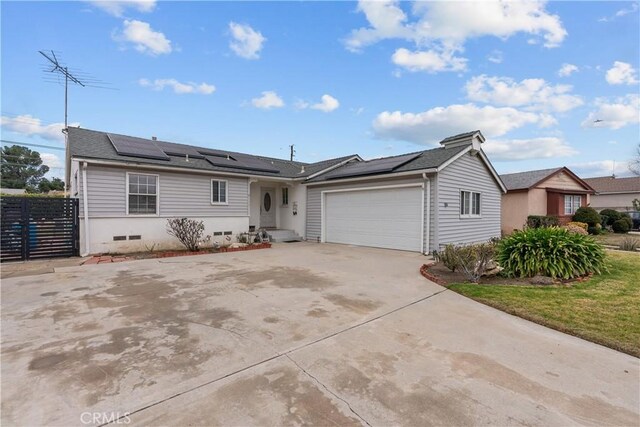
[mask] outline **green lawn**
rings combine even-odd
[[[640,254],[607,251],[609,272],[592,278],[586,282],[575,283],[570,286],[517,286],[458,284],[450,285],[450,289],[481,302],[518,316],[573,335],[640,357]]]

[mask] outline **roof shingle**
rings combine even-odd
[[[603,177],[588,178],[584,179],[596,192],[601,194],[610,193],[621,193],[625,192],[634,193],[640,193],[640,177],[614,178],[616,177],[607,176]]]

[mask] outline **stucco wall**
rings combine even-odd
[[[526,222],[529,210],[528,201],[529,197],[528,192],[515,192],[513,193],[503,194],[502,198],[501,213],[501,228],[503,234],[509,234],[516,229],[522,229]]]
[[[613,209],[623,211],[628,211],[633,210],[632,200],[636,199],[640,199],[640,192],[636,193],[619,194],[601,195],[591,195],[591,202],[590,206],[597,210],[608,209]]]

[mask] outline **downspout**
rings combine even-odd
[[[430,220],[431,214],[430,216],[431,206],[431,181],[426,175],[426,173],[423,173],[423,178],[426,182],[426,196],[427,200],[426,221],[427,227],[425,237],[425,255],[429,255],[430,241],[430,236],[431,224]]]
[[[80,254],[83,256],[87,256],[90,251],[90,239],[88,200],[87,172],[87,162],[83,162],[82,166],[83,172],[82,174],[83,178],[83,210],[84,222],[85,244],[85,248],[84,253]]]

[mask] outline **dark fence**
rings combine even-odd
[[[0,258],[2,262],[8,261],[77,256],[79,255],[79,210],[78,199],[39,197],[2,197],[0,201],[1,206],[0,229]]]

